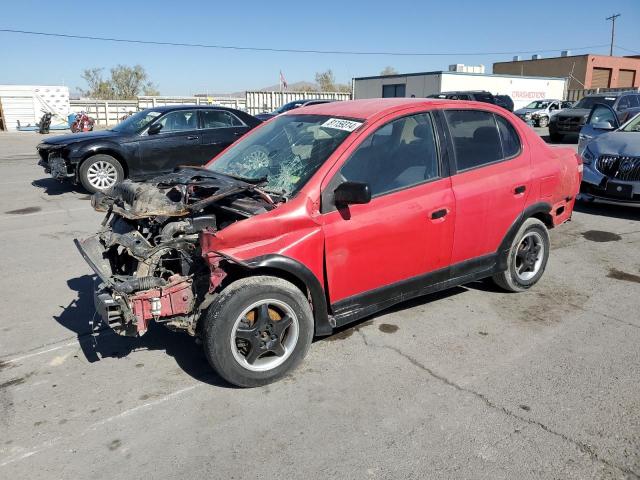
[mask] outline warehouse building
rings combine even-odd
[[[394,97],[413,97],[420,98],[441,92],[467,90],[485,90],[493,94],[508,95],[513,99],[515,108],[520,108],[537,99],[552,98],[562,99],[565,94],[566,78],[508,75],[484,74],[484,68],[460,65],[451,65],[449,71],[438,71],[353,78],[353,85],[354,99]]]
[[[568,77],[570,80],[568,89],[619,88],[640,88],[640,58],[631,56],[623,57],[587,54],[583,55],[570,55],[570,51],[563,51],[561,57],[542,58],[538,55],[533,55],[531,59],[523,60],[518,57],[514,57],[513,61],[493,63],[493,70],[494,74],[507,74],[511,75]]]

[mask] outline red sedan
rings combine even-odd
[[[152,320],[200,337],[211,365],[224,379],[239,386],[258,386],[274,381],[299,364],[315,336],[329,335],[336,328],[408,299],[483,278],[491,278],[502,288],[514,292],[527,290],[540,280],[549,257],[549,230],[570,219],[581,179],[582,165],[573,149],[549,148],[532,129],[503,109],[486,103],[412,99],[377,99],[325,104],[297,109],[260,126],[213,159],[204,169],[185,169],[142,183],[126,182],[94,198],[94,206],[111,217],[99,234],[77,244],[103,282],[95,297],[102,316],[119,334],[142,335]]]

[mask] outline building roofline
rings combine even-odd
[[[548,77],[525,75],[501,74],[491,73],[493,74],[468,72],[444,71],[434,71],[400,74],[384,75],[361,77],[354,77],[353,81],[362,80],[394,78],[409,77],[414,76],[441,75],[445,74],[474,76],[491,77],[523,78],[532,79],[564,80],[569,77]]]

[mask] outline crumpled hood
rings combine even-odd
[[[514,113],[517,115],[523,115],[527,113],[531,113],[531,114],[539,112],[543,112],[546,110],[544,109],[524,108],[523,108],[516,110]]]
[[[595,138],[589,145],[590,149],[593,148],[600,155],[604,154],[626,156],[640,157],[640,132],[630,132],[612,131],[601,135]]]
[[[140,182],[126,180],[116,185],[107,191],[94,194],[91,205],[98,211],[107,211],[111,209],[125,218],[136,219],[154,217],[166,217],[185,216],[195,214],[215,204],[221,204],[228,209],[232,209],[237,213],[247,217],[266,211],[274,205],[270,197],[262,192],[253,184],[204,169],[184,168],[171,173],[165,174]]]

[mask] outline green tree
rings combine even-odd
[[[83,95],[92,98],[106,100],[122,100],[135,99],[139,94],[150,95],[159,95],[158,89],[149,79],[148,75],[143,67],[139,65],[131,67],[124,65],[118,65],[110,70],[111,75],[109,79],[103,79],[103,68],[97,68],[85,69],[81,76],[87,83],[88,89],[82,91]]]
[[[390,66],[386,66],[380,73],[380,75],[393,75],[398,74],[398,71],[394,68]]]

